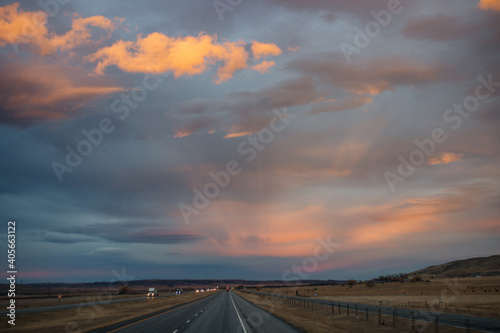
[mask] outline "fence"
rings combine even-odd
[[[416,311],[409,309],[405,309],[376,305],[352,303],[294,296],[257,292],[247,290],[243,290],[244,292],[271,297],[277,302],[288,304],[292,306],[301,307],[312,311],[331,316],[333,319],[346,318],[369,321],[374,324],[396,327],[402,326],[417,332],[448,332],[453,331],[458,328],[468,332],[475,330],[486,332],[500,332],[500,320],[496,319],[466,316],[426,311]]]

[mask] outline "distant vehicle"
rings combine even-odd
[[[156,288],[149,288],[147,296],[150,297],[152,297],[159,296],[158,289]]]
[[[181,295],[182,293],[182,288],[177,288],[176,293],[176,295]]]
[[[227,292],[229,292],[229,289],[227,288],[224,290]]]

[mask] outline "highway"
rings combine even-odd
[[[233,333],[289,333],[301,331],[243,299],[234,293],[222,291],[201,300],[145,318],[129,321],[94,331],[93,333],[113,332],[122,333],[158,332],[175,333],[197,333],[202,332]]]

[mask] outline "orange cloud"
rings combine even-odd
[[[253,40],[251,49],[252,49],[253,56],[255,59],[259,59],[262,57],[266,57],[270,55],[272,55],[276,56],[280,54],[281,54],[281,50],[278,46],[273,43],[264,43],[256,41],[254,41]]]
[[[19,11],[19,3],[14,3],[0,8],[0,46],[4,46],[7,44],[14,44],[34,42],[34,43],[39,45],[40,41],[44,41],[42,44],[46,43],[46,37],[48,33],[46,28],[47,16],[43,11],[29,12]]]
[[[125,72],[162,73],[169,71],[173,72],[175,77],[196,75],[205,72],[208,67],[220,61],[222,65],[218,68],[214,83],[220,83],[229,80],[235,71],[247,68],[248,54],[244,47],[245,43],[241,41],[218,43],[216,35],[212,36],[201,33],[197,36],[172,37],[156,32],[143,37],[138,35],[137,41],[119,41],[108,47],[103,48],[85,59],[92,62],[98,61],[95,72],[100,76],[108,66],[115,65]],[[259,44],[269,45],[264,43]]]
[[[476,6],[482,10],[487,10],[500,11],[500,0],[480,0],[479,4]]]
[[[0,8],[0,46],[4,46],[7,44],[30,44],[38,47],[38,52],[42,55],[52,54],[58,50],[69,50],[81,45],[92,43],[90,27],[98,27],[110,32],[115,28],[117,23],[102,16],[95,16],[87,18],[74,18],[71,29],[63,35],[58,35],[51,33],[47,30],[47,14],[42,11],[27,12],[19,9],[19,3],[15,3]]]
[[[250,131],[236,132],[231,131],[231,132],[224,136],[225,139],[232,138],[247,136],[252,134],[254,132]]]
[[[435,157],[433,157],[428,160],[428,164],[431,165],[447,164],[459,161],[463,155],[463,154],[452,153],[448,152],[444,152]]]
[[[50,39],[50,44],[55,48],[63,50],[69,50],[86,43],[90,43],[92,39],[91,32],[88,27],[98,27],[108,32],[107,38],[110,38],[109,32],[114,30],[117,25],[117,23],[102,16],[94,16],[86,18],[77,18],[73,20],[71,30],[64,35],[59,36],[55,36]]]
[[[252,66],[252,69],[257,71],[262,74],[268,72],[270,68],[271,67],[275,65],[275,62],[273,61],[263,61],[262,63]]]

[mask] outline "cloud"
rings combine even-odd
[[[119,41],[108,47],[104,47],[93,54],[86,57],[86,60],[93,62],[98,61],[95,71],[100,76],[108,66],[115,65],[123,71],[138,73],[156,73],[173,72],[175,77],[197,75],[205,72],[209,67],[221,62],[222,64],[218,67],[214,82],[219,83],[226,81],[231,78],[234,72],[248,67],[247,63],[249,56],[243,41],[233,42],[218,42],[217,37],[201,33],[197,36],[171,37],[155,32],[143,37],[139,34],[136,41]],[[259,55],[264,56],[277,52],[274,44],[258,43]]]
[[[69,234],[58,232],[42,232],[38,234],[34,234],[29,237],[30,240],[49,242],[53,243],[70,244],[78,243],[83,242],[96,242],[97,238],[85,235],[75,234]]]
[[[324,103],[320,106],[314,106],[310,111],[311,114],[317,114],[325,112],[336,112],[351,109],[357,109],[365,105],[372,103],[373,99],[371,96],[350,95],[346,97],[337,103],[332,102],[332,101]]]
[[[388,90],[393,90],[399,86],[409,86],[424,82],[444,80],[447,76],[445,67],[439,64],[424,64],[408,58],[400,57],[389,57],[370,60],[359,61],[351,64],[346,64],[345,59],[336,54],[332,54],[329,56],[323,56],[319,59],[309,58],[304,58],[290,62],[286,67],[295,70],[307,75],[312,75],[319,78],[323,83],[335,86],[343,89],[351,93],[361,95],[377,95]]]
[[[95,249],[85,254],[89,256],[101,257],[122,258],[129,258],[131,255],[133,251],[132,251],[128,249],[113,247],[103,247],[101,248]]]
[[[428,164],[433,165],[447,164],[455,162],[460,161],[463,154],[454,153],[448,152],[444,152],[435,157],[431,157],[428,161]]]
[[[280,48],[276,45],[272,43],[265,43],[254,41],[253,40],[251,48],[253,56],[255,59],[259,59],[263,57],[266,57],[270,55],[276,56],[281,54],[281,52]]]
[[[479,4],[476,6],[482,10],[485,10],[500,11],[500,0],[480,0]]]
[[[351,64],[346,64],[344,58],[335,53],[327,56],[304,58],[292,61],[285,68],[297,71],[304,75],[316,78],[325,85],[339,88],[348,96],[335,103],[329,102],[322,106],[315,106],[310,113],[320,113],[330,111],[340,111],[348,109],[355,109],[371,103],[373,101],[372,97],[386,91],[391,91],[400,86],[413,86],[417,84],[444,80],[449,77],[446,67],[439,64],[423,64],[404,57],[391,57],[368,60],[361,60]]]
[[[307,104],[327,96],[330,91],[317,91],[314,82],[311,78],[304,77],[300,78],[285,80],[271,87],[255,91],[240,91],[231,93],[222,98],[213,100],[198,98],[184,103],[180,108],[175,118],[179,127],[176,131],[176,137],[186,136],[203,129],[218,130],[222,129],[230,135],[226,137],[237,137],[257,132],[269,125],[269,121],[276,115],[271,110]]]
[[[105,240],[123,243],[163,244],[177,244],[195,242],[200,240],[204,237],[198,234],[190,233],[168,232],[161,225],[153,223],[143,223],[121,222],[120,223],[102,224],[90,224],[83,226],[75,226],[63,228],[59,232],[70,234],[75,234],[84,235],[90,237],[98,237]]]
[[[264,61],[251,67],[253,68],[252,69],[257,71],[262,74],[268,72],[270,68],[271,67],[275,65],[275,62],[273,61]]]
[[[472,29],[467,25],[463,23],[459,18],[442,14],[436,14],[438,15],[426,16],[420,16],[408,22],[403,30],[403,34],[407,37],[417,39],[425,40],[444,41],[456,39],[462,39],[472,33]]]
[[[376,243],[386,246],[394,246],[390,244],[403,244],[408,237],[414,237],[418,234],[427,233],[434,233],[439,231],[454,232],[468,232],[472,229],[477,230],[478,225],[469,225],[457,226],[457,218],[473,211],[477,212],[482,208],[497,209],[493,202],[498,199],[498,195],[491,185],[483,183],[471,183],[443,190],[439,193],[417,198],[411,198],[376,207],[358,207],[351,210],[355,213],[373,222],[352,228],[350,238],[353,244],[359,246],[369,246]],[[488,222],[480,229],[491,227]],[[453,214],[458,217],[452,218],[447,217]]]
[[[256,235],[250,235],[245,237],[241,237],[241,242],[244,247],[248,249],[257,250],[263,245],[271,242],[269,237],[260,237]]]
[[[334,1],[312,0],[308,1],[298,0],[264,0],[264,2],[284,7],[290,10],[303,12],[304,11],[318,11],[323,13],[331,11],[334,12],[346,12],[361,16],[368,16],[370,13],[370,9],[382,9],[387,7],[387,0],[360,0],[356,1],[348,0],[338,0]]]
[[[67,117],[80,107],[87,105],[100,98],[126,89],[111,83],[105,78],[96,80],[88,76],[88,72],[83,69],[64,65],[47,65],[38,61],[27,63],[20,61],[13,63],[3,58],[0,67],[2,74],[0,81],[0,122],[23,124],[35,123],[48,120],[62,119]]]
[[[38,52],[42,55],[52,54],[58,50],[66,51],[85,44],[91,44],[97,42],[92,40],[91,27],[97,27],[109,32],[116,28],[118,19],[114,21],[101,16],[94,16],[86,18],[82,18],[78,17],[73,19],[71,29],[63,35],[57,35],[48,31],[47,26],[47,14],[42,11],[38,11],[30,12],[19,9],[19,3],[14,3],[0,8],[0,46],[4,46],[7,44],[30,44],[35,46]]]

